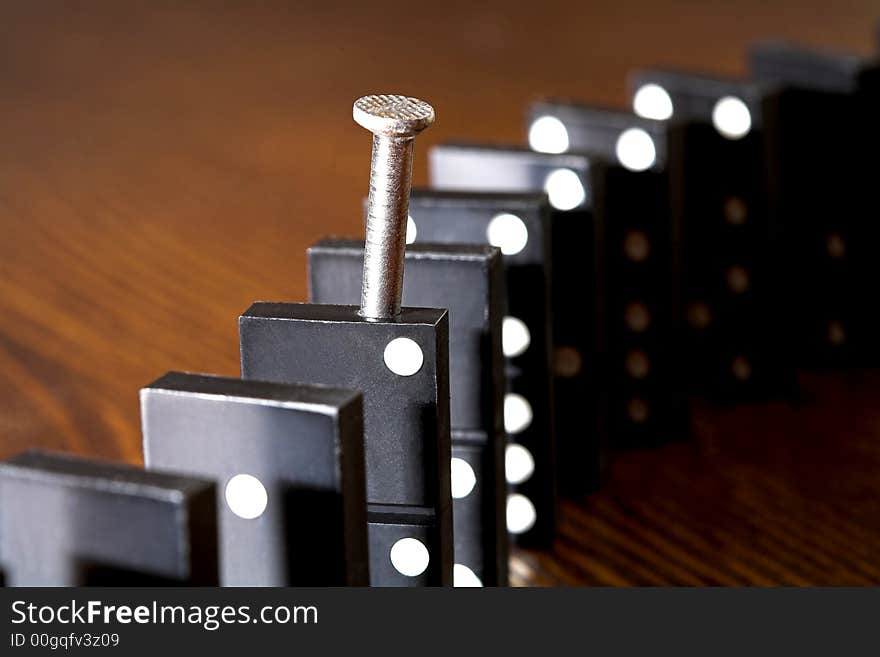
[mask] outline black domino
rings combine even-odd
[[[444,308],[449,311],[452,463],[451,487],[453,502],[456,583],[479,582],[487,586],[505,586],[507,582],[507,535],[505,525],[504,447],[505,443],[502,410],[504,387],[501,331],[505,300],[504,279],[498,250],[490,247],[468,245],[418,244],[407,248],[403,298],[404,305]],[[364,241],[347,239],[324,239],[308,249],[310,301],[314,303],[352,303],[359,301],[363,263]]]
[[[668,203],[666,164],[666,127],[662,122],[638,117],[631,113],[561,101],[542,101],[529,106],[526,117],[530,143],[534,149],[554,145],[546,135],[556,129],[566,140],[555,139],[569,151],[585,153],[590,159],[590,190],[595,237],[598,342],[602,425],[613,445],[652,445],[687,436],[688,414],[677,362],[681,354],[677,317],[679,264],[675,257]]]
[[[451,192],[544,193],[551,207],[550,242],[538,245],[553,250],[545,267],[552,261],[550,302],[553,351],[553,393],[561,490],[569,494],[579,494],[593,489],[597,482],[603,440],[598,427],[598,407],[595,403],[595,270],[592,214],[589,209],[591,198],[588,160],[585,156],[536,153],[524,148],[470,144],[448,144],[436,147],[430,152],[431,182],[434,187]],[[509,280],[512,298],[516,296],[515,288]],[[483,215],[484,222],[494,218]]]
[[[667,144],[667,161],[673,229],[681,270],[681,304],[686,380],[689,390],[725,401],[759,398],[790,391],[794,379],[787,332],[783,329],[789,312],[782,280],[786,262],[780,227],[773,222],[766,197],[761,104],[764,92],[760,86],[747,81],[663,70],[643,70],[630,75],[630,89],[634,112],[670,122]]]
[[[514,537],[520,543],[545,544],[552,540],[555,513],[553,443],[547,438],[553,435],[551,383],[552,334],[550,309],[551,209],[543,193],[514,193],[460,192],[422,189],[413,191],[409,208],[417,245],[422,239],[428,242],[493,244],[501,249],[507,289],[507,308],[503,328],[507,386],[512,413],[525,399],[532,412],[531,424],[523,429],[508,435],[506,474],[512,499],[510,525],[515,530]],[[582,490],[593,485],[598,477],[599,453],[593,433],[576,442],[558,444],[561,485],[568,481]],[[533,513],[536,519],[533,524],[528,521]]]
[[[448,319],[445,309],[404,308],[397,318],[386,320],[365,319],[354,306],[283,303],[255,303],[239,319],[242,375],[245,379],[281,382],[306,382],[361,390],[363,396],[371,584],[377,586],[452,585],[453,556],[450,484],[450,449],[448,355]]]
[[[212,481],[187,476],[145,471],[134,467],[33,450],[0,462],[0,558],[8,586],[71,586],[218,585],[218,559],[215,486]]]
[[[788,329],[799,364],[816,367],[878,364],[880,360],[880,345],[876,338],[880,325],[880,315],[866,294],[880,273],[873,247],[880,237],[880,225],[868,218],[878,206],[874,195],[876,154],[880,148],[880,131],[876,119],[880,110],[880,65],[856,56],[821,52],[777,42],[755,46],[750,53],[750,72],[767,90],[762,109],[764,116],[768,190],[771,211],[785,236],[787,285],[793,303],[792,322]]]
[[[218,482],[218,524],[221,540],[221,583],[226,586],[324,586],[365,585],[369,584],[365,493],[362,398],[358,392],[327,387],[244,381],[239,379],[171,372],[140,391],[145,464],[150,469],[195,474]]]

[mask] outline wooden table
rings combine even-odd
[[[351,100],[364,93],[388,89],[425,97],[437,107],[438,123],[417,142],[416,182],[425,182],[425,148],[450,137],[521,142],[524,104],[544,94],[619,105],[625,98],[624,75],[632,67],[665,64],[729,73],[741,72],[743,47],[755,37],[778,35],[868,53],[876,1],[852,0],[844,12],[825,1],[706,3],[665,2],[517,3],[455,0],[403,9],[407,3],[260,2],[71,3],[17,0],[0,5],[0,457],[34,446],[140,462],[137,389],[170,369],[237,375],[237,315],[254,300],[302,300],[306,297],[304,248],[326,234],[358,235],[369,166],[370,136],[350,120]],[[803,376],[801,400],[728,409],[696,406],[693,441],[617,455],[602,493],[563,505],[561,533],[552,553],[517,552],[514,580],[539,584],[851,584],[880,582],[880,447],[879,374]]]

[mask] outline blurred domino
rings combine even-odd
[[[668,121],[667,161],[673,229],[681,266],[681,305],[687,384],[692,391],[729,401],[777,394],[792,387],[793,373],[787,332],[783,328],[790,311],[786,308],[782,277],[786,264],[779,227],[772,222],[766,199],[761,104],[763,93],[758,84],[667,70],[642,70],[629,76],[633,110],[646,117]]]
[[[854,56],[815,51],[782,43],[768,43],[755,46],[750,53],[751,75],[768,90],[762,105],[770,206],[773,218],[782,227],[787,251],[787,287],[791,294],[795,322],[788,327],[798,363],[814,367],[880,364],[880,344],[875,337],[880,329],[880,313],[866,293],[880,274],[874,246],[880,238],[880,225],[871,219],[879,205],[874,194],[877,154],[880,150],[880,67],[877,62]]]
[[[133,467],[32,450],[0,462],[0,558],[8,586],[127,586],[186,585],[215,586],[218,582],[218,561],[215,487],[212,481],[185,476],[146,471]]]
[[[599,387],[604,426],[613,445],[652,445],[687,436],[688,416],[680,373],[679,291],[680,264],[675,250],[668,205],[666,126],[662,123],[625,112],[561,101],[543,101],[532,104],[527,111],[527,131],[532,149],[549,150],[555,140],[569,152],[583,153],[591,158],[590,178],[591,202],[595,229],[598,313],[597,321],[599,364],[603,384]]]

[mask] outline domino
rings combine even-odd
[[[681,352],[677,318],[680,268],[673,245],[668,206],[666,163],[666,127],[660,122],[615,110],[559,101],[541,101],[530,106],[526,115],[530,145],[535,149],[548,150],[552,129],[559,147],[565,142],[566,151],[589,153],[593,161],[590,170],[597,273],[597,348],[602,357],[597,366],[604,382],[599,390],[602,426],[612,444],[623,446],[658,444],[688,435],[688,412],[676,361]]]
[[[422,243],[407,247],[403,304],[446,308],[449,313],[450,404],[452,453],[451,470],[451,490],[453,501],[455,584],[464,580],[489,586],[506,586],[508,549],[505,524],[503,395],[504,385],[501,324],[504,309],[505,291],[499,250],[492,247]],[[364,254],[364,241],[337,238],[322,240],[308,249],[310,301],[314,303],[349,303],[359,298]]]
[[[873,196],[874,158],[880,147],[880,130],[875,123],[880,107],[880,69],[877,62],[854,56],[813,51],[782,43],[767,43],[753,48],[749,58],[751,74],[768,89],[762,105],[765,128],[765,154],[770,208],[786,239],[786,286],[791,295],[796,323],[789,327],[798,363],[811,367],[864,366],[880,362],[880,350],[876,338],[880,323],[877,309],[862,295],[866,282],[878,278],[877,260],[872,250],[880,229],[864,215],[877,205]]]
[[[218,561],[215,488],[213,482],[186,476],[144,471],[138,468],[34,450],[0,462],[0,558],[8,586],[129,586],[184,585],[215,586],[218,582]]]
[[[619,446],[652,446],[687,437],[689,417],[677,360],[682,350],[678,328],[677,268],[674,264],[668,218],[665,173],[655,171],[634,172],[600,159],[594,162],[592,173],[597,242],[603,245],[598,256],[600,298],[598,315],[600,366],[604,384],[600,391],[606,429],[613,444]]]
[[[500,249],[507,290],[506,314],[502,324],[502,342],[506,365],[508,407],[513,414],[506,452],[506,477],[512,502],[509,526],[514,540],[521,543],[547,544],[552,540],[556,505],[554,490],[556,486],[553,451],[553,425],[551,313],[550,309],[551,209],[544,193],[519,193],[461,192],[421,189],[413,190],[410,206],[415,245],[424,242],[490,244]],[[567,465],[572,478],[563,480],[583,487],[598,478],[598,446],[586,436],[584,440],[558,445],[560,469]],[[530,411],[531,422],[526,426],[516,417],[517,409]]]
[[[362,399],[358,392],[327,387],[279,384],[220,377],[170,372],[140,391],[145,466],[149,469],[194,474],[217,482],[220,495],[217,520],[221,541],[221,584],[225,586],[350,586],[369,584],[364,464]]]
[[[436,146],[431,153],[431,184],[440,190],[515,193],[545,193],[552,210],[550,221],[552,237],[549,247],[552,251],[551,301],[553,356],[553,394],[560,488],[568,495],[578,495],[593,489],[597,483],[604,439],[599,429],[595,392],[595,312],[596,302],[593,222],[590,210],[590,163],[587,157],[580,155],[537,153],[524,148],[459,144]],[[511,283],[511,298],[517,294]]]
[[[789,312],[784,301],[788,297],[782,285],[785,260],[780,228],[771,220],[766,195],[764,173],[764,144],[761,107],[763,92],[759,85],[741,80],[715,78],[678,71],[644,70],[629,76],[633,111],[645,117],[670,121],[667,142],[672,227],[681,270],[681,305],[687,388],[722,401],[767,397],[792,389],[793,365],[784,327]]]
[[[249,380],[284,382],[306,381],[312,384],[344,387],[362,391],[369,533],[371,585],[451,585],[452,568],[448,354],[448,315],[444,309],[403,308],[398,316],[383,321],[361,317],[356,306],[257,302],[241,315],[239,322],[242,377]]]

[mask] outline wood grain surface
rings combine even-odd
[[[870,52],[873,22],[880,13],[876,0],[740,2],[657,1],[392,3],[388,2],[57,2],[9,0],[0,11],[0,457],[34,446],[141,462],[137,389],[170,369],[237,375],[237,315],[255,300],[305,300],[305,247],[322,236],[360,234],[360,200],[368,186],[370,136],[350,120],[351,101],[364,93],[394,90],[431,100],[439,120],[417,143],[416,183],[424,183],[426,147],[452,137],[522,142],[524,105],[539,95],[558,95],[608,104],[624,103],[626,71],[637,66],[672,65],[723,73],[742,72],[744,48],[752,39],[779,35],[822,46]],[[880,373],[804,375],[799,399],[726,409],[697,404],[692,441],[617,454],[602,493],[564,505],[560,535],[553,552],[516,552],[513,577],[519,584],[880,584]]]

